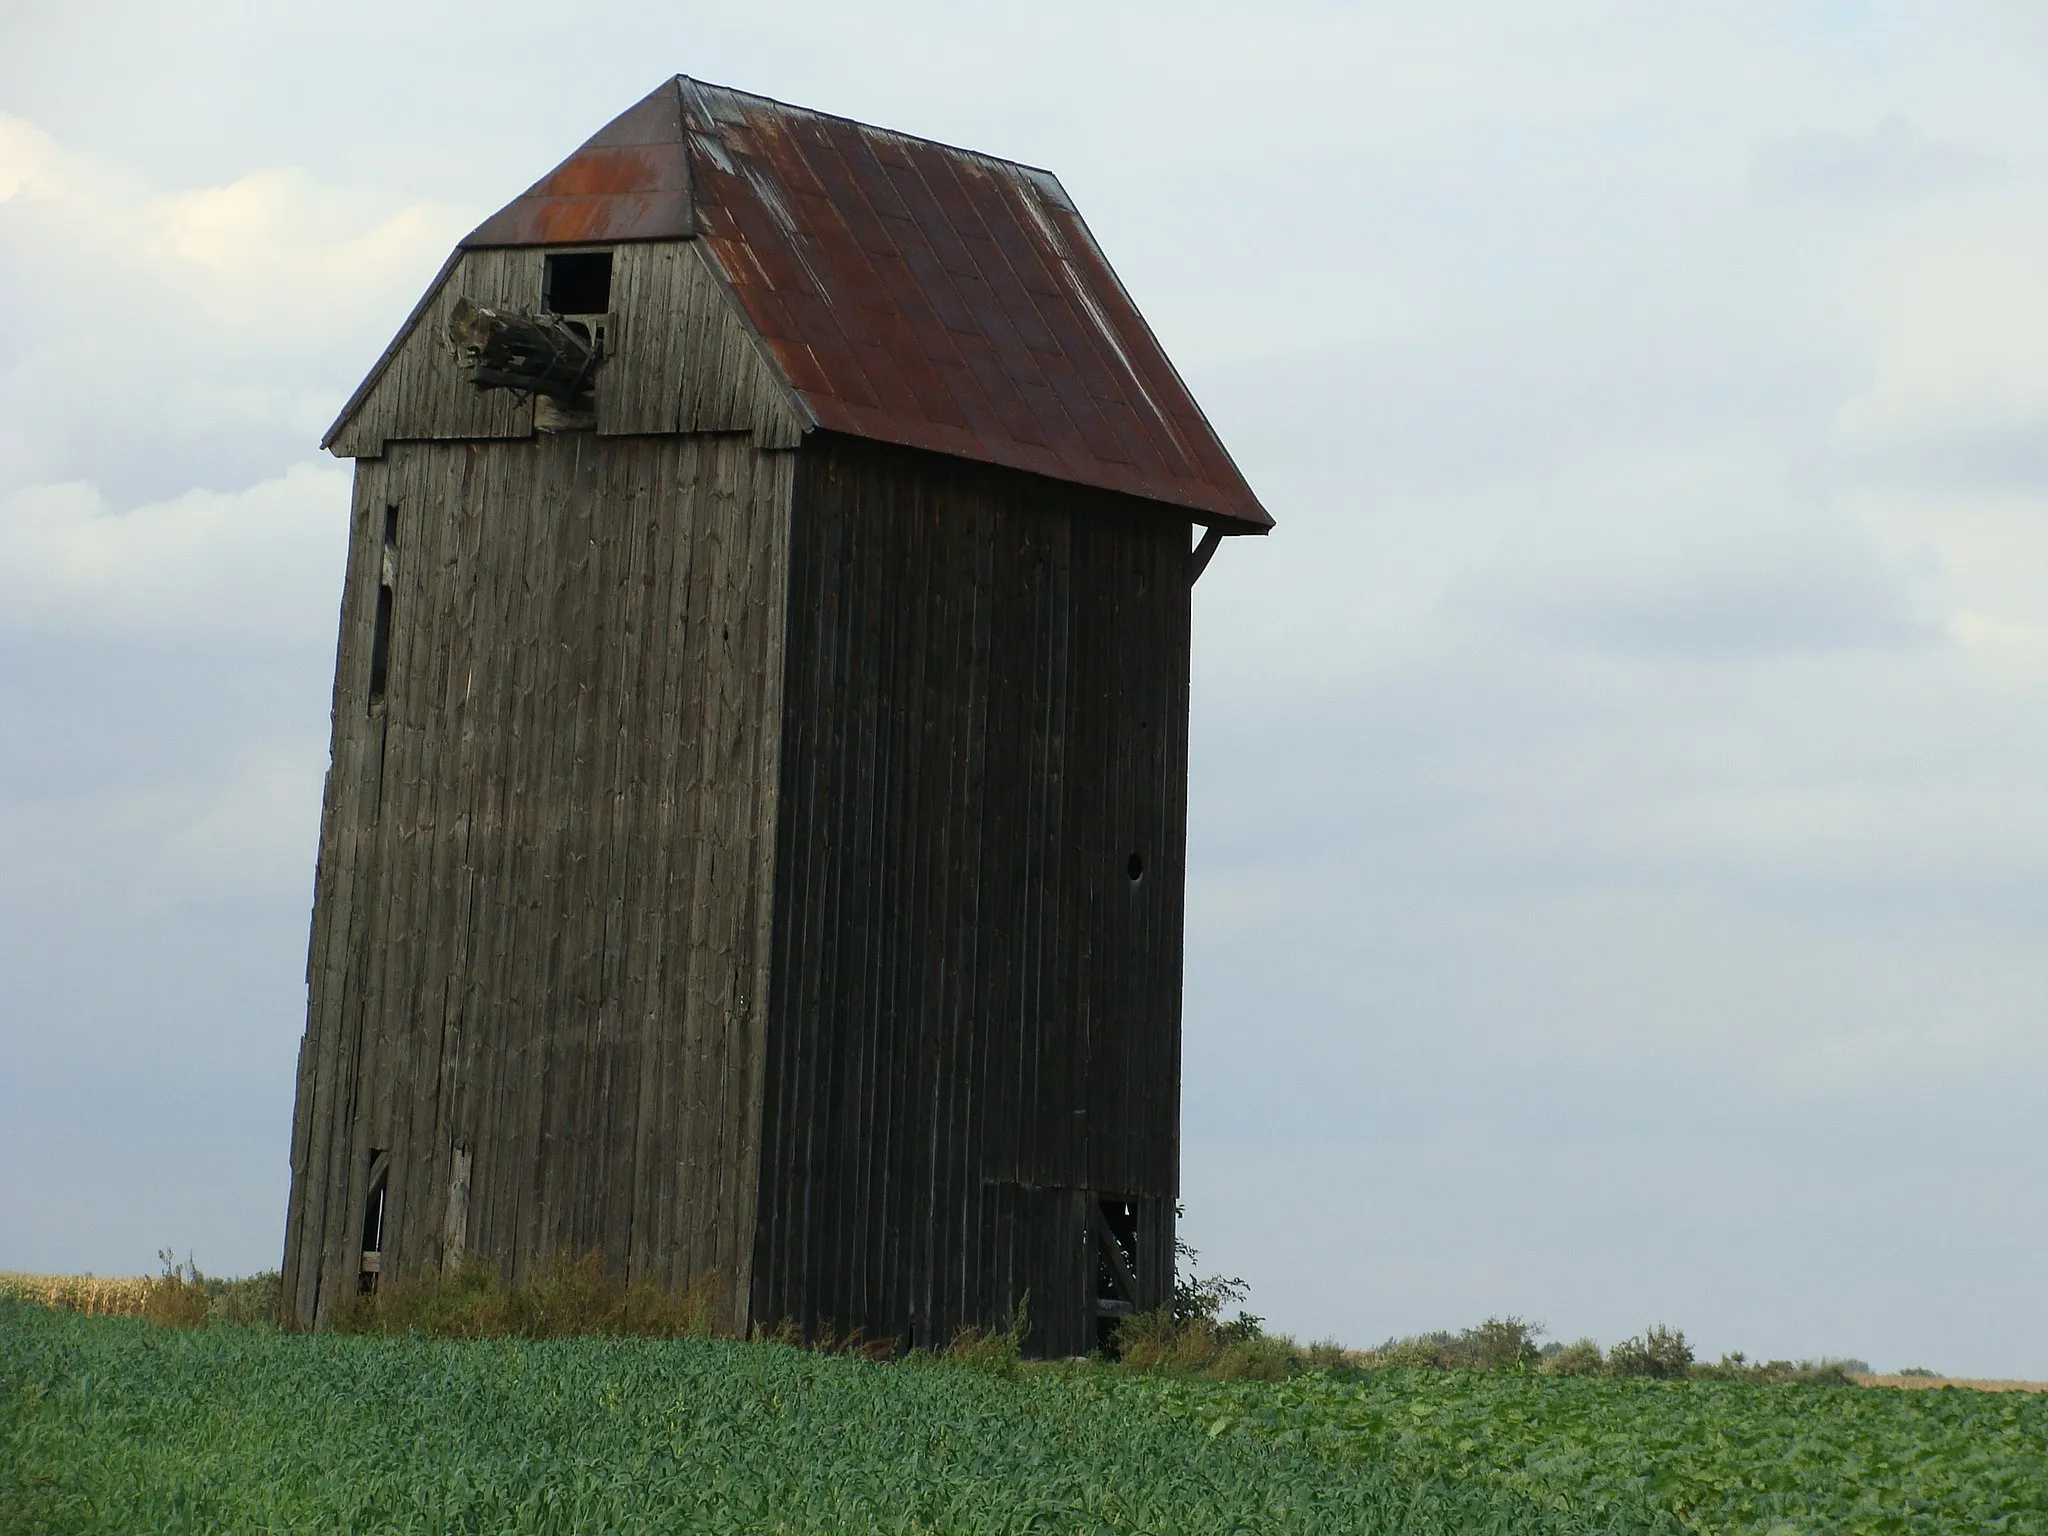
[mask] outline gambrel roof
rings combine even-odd
[[[1273,525],[1051,173],[678,76],[622,114],[548,175],[466,237],[464,250],[695,240],[811,425],[1167,502],[1226,532],[1264,532]]]

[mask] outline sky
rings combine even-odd
[[[1228,542],[1196,589],[1183,1150],[1184,1234],[1276,1329],[1353,1344],[1510,1313],[1608,1343],[1663,1321],[1705,1355],[1842,1356],[1977,1375],[2048,1377],[2048,965],[2048,10],[2030,0],[1660,6],[1641,3],[830,5],[65,3],[12,0],[0,27],[0,1073],[0,1269],[145,1272],[165,1245],[222,1274],[277,1264],[349,483],[317,439],[460,235],[676,71],[1054,169],[1272,513],[1273,536]]]

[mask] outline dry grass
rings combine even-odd
[[[1860,1386],[1911,1389],[1929,1389],[1946,1387],[1993,1392],[2017,1391],[2022,1392],[2048,1392],[2048,1382],[1995,1379],[1968,1379],[1913,1375],[1869,1374],[1856,1373],[1851,1378]]]
[[[143,1314],[156,1281],[149,1277],[100,1277],[89,1275],[43,1275],[0,1271],[0,1297],[94,1315],[138,1316]]]
[[[361,1298],[335,1324],[344,1331],[465,1338],[612,1335],[651,1337],[701,1336],[710,1333],[708,1298],[719,1289],[715,1274],[696,1294],[671,1295],[645,1281],[629,1283],[605,1271],[601,1252],[576,1255],[564,1249],[544,1274],[525,1284],[507,1286],[491,1266],[473,1262],[451,1277],[431,1272],[398,1279]]]

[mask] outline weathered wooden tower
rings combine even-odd
[[[1104,1319],[1169,1294],[1177,1175],[1190,587],[1219,538],[1272,526],[1051,174],[678,77],[663,84],[463,242],[326,438],[357,465],[294,1125],[284,1280],[288,1311],[315,1327],[383,1277],[482,1259],[521,1279],[565,1251],[601,1250],[612,1270],[708,1296],[719,1326],[831,1324],[922,1346],[1006,1318],[1028,1292],[1035,1351],[1085,1350]]]

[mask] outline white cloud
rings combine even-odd
[[[123,278],[130,295],[170,306],[152,324],[201,316],[208,324],[257,329],[273,357],[282,343],[332,340],[367,311],[385,315],[425,260],[438,258],[474,217],[471,206],[417,203],[395,207],[373,188],[322,183],[297,166],[255,169],[225,185],[166,188],[64,146],[31,123],[0,112],[0,202],[10,203],[11,227],[32,261],[87,259],[105,276]],[[66,306],[67,333],[75,336],[79,309]]]
[[[215,186],[164,186],[62,143],[19,117],[0,119],[0,259],[15,293],[36,298],[14,304],[0,347],[0,493],[33,482],[92,481],[117,496],[166,495],[189,485],[272,475],[306,452],[396,327],[475,209],[392,198],[374,187],[328,183],[290,166],[259,168]]]
[[[1852,446],[1921,448],[1960,438],[1967,445],[1989,437],[2048,434],[2048,285],[2041,280],[2048,262],[2048,209],[2021,213],[2008,206],[1915,229],[1883,253],[1867,286],[1871,351],[1871,378],[1839,411],[1839,428]]]
[[[347,533],[350,469],[333,461],[313,460],[294,465],[283,475],[232,493],[196,489],[172,499],[115,512],[95,487],[81,483],[29,487],[0,500],[0,545],[9,551],[0,568],[0,627],[148,637],[231,635],[253,640],[326,646],[332,643]]]
[[[57,167],[59,151],[55,141],[26,121],[0,111],[0,203],[23,194],[51,194],[61,185]]]

